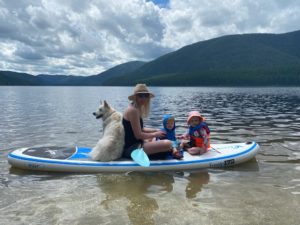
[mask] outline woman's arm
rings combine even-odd
[[[130,107],[127,109],[126,116],[129,121],[130,121],[133,131],[135,138],[140,139],[144,139],[142,140],[148,139],[152,139],[156,137],[160,137],[163,136],[163,132],[159,131],[151,132],[152,133],[145,132],[145,129],[148,130],[147,128],[141,129],[140,118],[140,116],[138,110],[132,107]]]
[[[148,133],[153,133],[161,130],[158,129],[150,128],[143,128],[143,132]]]

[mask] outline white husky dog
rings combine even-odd
[[[124,143],[124,138],[125,134],[124,129],[122,122],[122,114],[118,112],[110,106],[108,104],[105,100],[103,103],[101,102],[99,109],[95,112],[93,114],[97,119],[102,118],[103,122],[103,135],[100,139],[96,145],[89,154],[93,160],[104,161],[110,161],[115,160],[121,157],[122,155]]]

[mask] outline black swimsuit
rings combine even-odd
[[[123,157],[127,158],[131,158],[131,152],[136,149],[142,147],[143,141],[144,140],[136,139],[136,137],[134,135],[133,130],[131,124],[131,122],[123,118],[122,121],[123,126],[125,131],[125,142],[123,154]],[[141,129],[143,129],[143,121],[141,117],[140,120]]]
[[[143,140],[137,139],[135,138],[132,127],[130,121],[127,120],[123,118],[122,121],[124,127],[125,133],[125,143],[123,153],[123,157],[127,158],[131,158],[131,155],[132,151],[138,148],[142,148],[143,146]],[[149,159],[153,160],[160,159],[165,159],[169,156],[170,152],[168,151],[166,152],[161,152],[149,155]],[[143,129],[143,121],[141,117],[140,120],[141,129]]]

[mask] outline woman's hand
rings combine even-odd
[[[166,136],[166,133],[163,131],[160,130],[155,132],[154,133],[155,136],[154,137],[162,138]]]

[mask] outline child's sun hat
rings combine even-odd
[[[193,111],[189,112],[187,121],[188,125],[192,117],[199,117],[201,121],[202,120],[203,122],[204,118],[205,117],[202,117],[200,113],[197,111]]]

